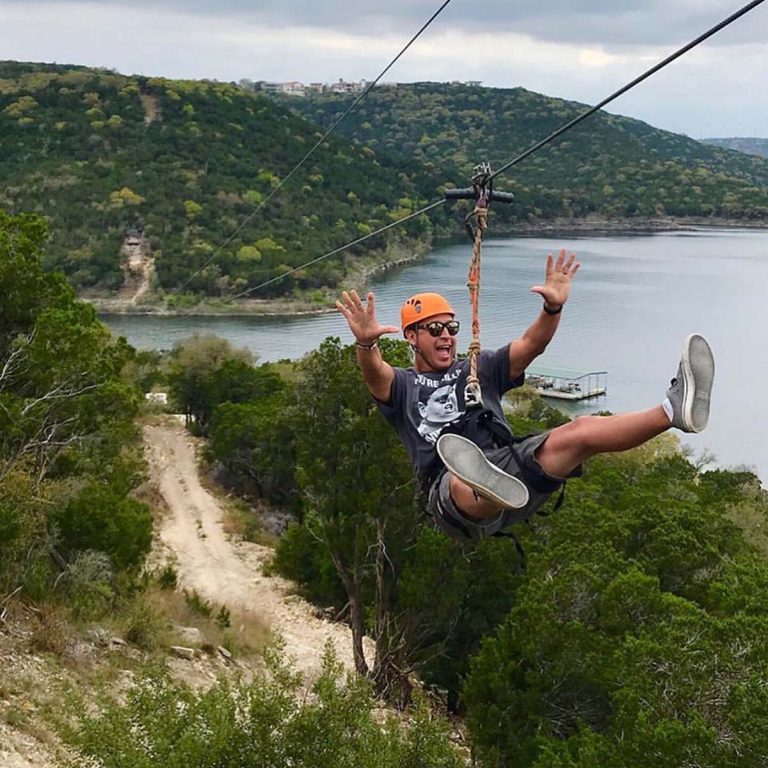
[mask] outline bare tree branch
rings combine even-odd
[[[67,383],[61,383],[53,389],[38,397],[30,401],[22,408],[21,415],[25,416],[31,411],[39,405],[53,401],[70,400],[97,389],[103,386],[103,383],[92,384],[83,386],[78,389],[72,388],[67,388]],[[80,376],[86,375],[81,372]]]

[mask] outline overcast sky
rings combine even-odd
[[[113,68],[122,73],[221,80],[320,81],[373,79],[441,4],[441,0],[147,0],[100,2],[93,0],[0,0],[0,59],[66,63]],[[736,11],[745,0],[499,0],[453,0],[384,79],[397,82],[479,80],[488,86],[517,87],[591,104],[596,103],[664,57]],[[768,1],[613,104],[609,109],[696,138],[715,136],[768,136]]]

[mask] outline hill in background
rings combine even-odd
[[[267,206],[253,213],[318,139],[317,129],[300,117],[269,100],[229,84],[134,77],[76,67],[0,61],[0,209],[39,213],[49,221],[51,237],[47,250],[48,266],[61,268],[78,290],[117,289],[123,281],[119,252],[127,230],[143,234],[155,257],[160,288],[175,291],[215,255],[212,262],[185,289],[213,296],[225,296],[271,278],[393,220],[405,205],[420,202],[409,178],[395,164],[381,165],[369,149],[354,147],[344,140],[328,140]],[[341,257],[313,266],[275,285],[278,292],[336,285],[348,267]],[[405,234],[427,236],[428,219],[412,224]],[[382,239],[367,249],[386,244]]]
[[[437,237],[461,233],[461,212],[448,205],[335,257],[302,267],[322,254],[402,218],[441,197],[444,187],[467,185],[473,164],[487,159],[497,168],[584,110],[584,106],[520,89],[498,89],[431,83],[380,87],[371,93],[266,206],[262,204],[355,97],[326,94],[277,101],[231,84],[129,76],[81,67],[0,61],[0,210],[38,213],[49,221],[48,266],[62,269],[81,294],[110,296],[125,283],[128,243],[153,256],[157,278],[147,295],[151,301],[182,291],[205,297],[230,297],[280,276],[287,276],[259,290],[258,298],[300,294],[323,302],[362,261],[370,264],[403,241],[408,253]],[[717,148],[622,117],[601,112],[499,178],[498,187],[516,192],[516,205],[496,208],[494,231],[509,232],[553,221],[643,221],[653,217],[674,216],[761,223],[768,221],[768,160]]]
[[[702,143],[722,148],[729,149],[748,154],[764,157],[768,157],[768,139],[764,138],[730,137],[732,138],[712,138],[702,139]]]
[[[606,217],[707,216],[765,220],[768,216],[768,161],[759,158],[738,156],[630,118],[599,112],[500,177],[498,186],[515,191],[518,202],[511,215],[519,220],[534,217],[581,217],[595,213]],[[354,143],[373,148],[381,157],[407,159],[430,172],[468,181],[472,165],[486,159],[498,168],[587,109],[587,105],[551,98],[521,88],[498,89],[458,84],[418,83],[377,88],[337,129]],[[281,97],[280,102],[318,125],[327,126],[347,108],[353,96],[323,92],[302,98]]]

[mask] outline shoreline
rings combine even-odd
[[[310,302],[295,298],[285,299],[250,299],[248,304],[228,304],[223,300],[207,303],[203,301],[193,307],[172,309],[159,305],[136,305],[127,300],[104,299],[79,297],[93,306],[100,317],[123,316],[167,317],[238,317],[242,318],[265,317],[293,317],[329,314],[337,311],[335,306],[318,306]],[[394,257],[382,262],[354,265],[346,279],[346,283],[367,284],[370,278],[416,261],[431,251],[433,245],[425,244],[416,244],[407,248],[401,245],[394,246],[387,252],[394,253]],[[346,289],[339,287],[339,292]]]
[[[705,218],[698,217],[681,219],[666,217],[637,220],[588,217],[583,219],[558,219],[528,223],[491,231],[488,240],[511,237],[570,236],[633,235],[722,229],[768,232],[768,221],[756,222],[745,222],[741,220]],[[247,303],[229,304],[223,299],[205,302],[186,308],[171,308],[156,304],[138,305],[125,300],[79,297],[93,306],[100,317],[121,316],[185,317],[292,317],[328,314],[336,311],[334,305],[318,306],[316,302],[297,298],[279,299],[249,299]],[[435,248],[448,243],[457,242],[457,238],[446,238],[430,244],[418,243],[393,245],[386,253],[389,257],[384,261],[354,265],[345,279],[345,285],[367,285],[372,277],[417,261]]]
[[[650,234],[704,230],[711,229],[768,231],[768,221],[754,221],[746,222],[742,220],[705,217],[689,217],[685,218],[663,217],[644,219],[607,219],[600,217],[586,217],[582,219],[556,219],[516,225],[502,231],[497,230],[493,234],[506,236],[510,235],[525,236],[580,234],[598,236],[602,234]]]

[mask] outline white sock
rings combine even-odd
[[[662,404],[662,407],[665,413],[672,423],[674,419],[673,408],[669,398],[665,398]]]

